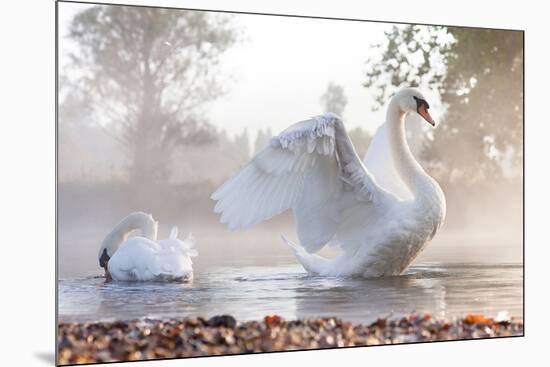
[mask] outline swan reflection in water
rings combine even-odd
[[[326,278],[308,279],[300,286],[295,289],[296,318],[310,318],[312,314],[321,317],[330,317],[341,314],[346,315],[346,320],[362,322],[371,322],[379,317],[396,316],[413,312],[428,312],[433,316],[439,318],[445,318],[447,309],[446,298],[445,273],[432,269],[425,273],[421,272],[426,269],[412,267],[407,273],[399,276],[366,279],[362,278],[357,278],[346,280],[335,278]]]
[[[180,282],[129,282],[121,281],[115,282],[105,281],[98,285],[96,294],[97,298],[95,310],[91,313],[112,319],[134,319],[144,317],[163,318],[180,317],[197,312],[197,303],[208,302],[208,295],[201,290],[197,290],[193,285],[193,280],[184,283]],[[195,295],[200,292],[200,297]]]

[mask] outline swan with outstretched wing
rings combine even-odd
[[[361,275],[367,277],[401,274],[435,234],[445,218],[445,197],[437,182],[426,173],[412,155],[406,141],[404,123],[406,113],[417,113],[433,126],[434,122],[428,111],[429,105],[418,89],[406,88],[395,94],[388,107],[386,122],[375,136],[363,163],[358,156],[341,119],[335,114],[327,113],[295,124],[273,138],[268,146],[212,194],[212,199],[216,200],[215,212],[221,214],[221,221],[231,229],[246,228],[277,215],[289,209],[293,210],[300,245],[285,240],[293,249],[298,259],[307,271],[314,274],[344,276]],[[338,246],[340,254],[331,260],[315,254],[326,245]]]

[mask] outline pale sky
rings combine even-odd
[[[228,93],[210,105],[207,115],[211,123],[228,131],[232,135],[241,132],[246,126],[252,139],[258,130],[269,126],[275,134],[293,123],[323,112],[320,98],[331,81],[343,86],[348,102],[343,116],[349,129],[359,125],[373,132],[384,120],[384,111],[371,112],[372,96],[362,84],[365,80],[365,63],[372,45],[385,39],[383,32],[392,25],[376,23],[280,17],[253,15],[235,15],[234,23],[243,30],[244,41],[232,47],[221,59],[222,71],[231,78],[227,85]],[[85,4],[59,3],[60,44],[61,64],[63,63],[63,51],[67,44],[63,37],[74,14],[90,6]]]

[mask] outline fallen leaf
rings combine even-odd
[[[276,315],[269,315],[264,317],[264,322],[268,325],[281,324],[279,323],[283,320],[282,319],[280,316]]]
[[[480,314],[469,314],[464,318],[464,322],[467,324],[483,324],[490,325],[494,323],[493,319],[489,318],[487,318],[484,316]]]

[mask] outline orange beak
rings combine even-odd
[[[418,109],[418,113],[430,124],[433,126],[435,126],[435,122],[432,118],[428,111],[428,109],[425,105],[421,105]]]

